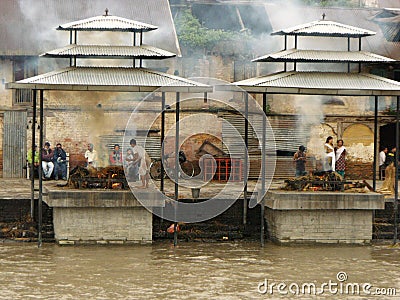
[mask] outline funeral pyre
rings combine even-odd
[[[123,166],[110,166],[103,168],[86,168],[78,166],[71,170],[67,186],[71,188],[82,189],[88,188],[111,189],[129,189],[128,183],[125,176]]]
[[[322,171],[318,172],[315,172],[312,174],[299,177],[291,178],[285,180],[285,186],[281,189],[292,191],[341,191],[358,192],[363,193],[368,191],[372,189],[368,183],[364,181],[360,182],[345,181],[340,174],[330,171]]]

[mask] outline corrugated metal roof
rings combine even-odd
[[[85,19],[64,24],[57,27],[57,30],[62,30],[93,31],[119,31],[138,32],[142,31],[145,32],[157,29],[157,26],[152,25],[128,19],[111,15],[102,15]]]
[[[320,20],[280,30],[271,33],[271,35],[290,35],[313,36],[325,36],[348,37],[361,37],[374,35],[377,33],[372,31],[343,24],[336,22],[324,20]]]
[[[203,92],[208,92],[213,90],[210,86],[176,76],[143,68],[115,67],[71,67],[64,69],[50,72],[19,81],[6,84],[6,88],[16,89],[19,88],[38,89],[51,90],[73,90],[108,91],[123,91],[150,92],[160,88],[164,91]]]
[[[295,61],[300,62],[370,62],[394,62],[395,60],[369,52],[365,51],[332,51],[312,50],[308,50],[290,49],[267,55],[251,60],[254,62],[291,62]]]
[[[113,0],[108,2],[97,0],[90,1],[74,0],[38,0],[32,1],[8,0],[1,1],[0,28],[0,55],[10,56],[15,55],[38,55],[48,50],[62,47],[69,42],[68,36],[53,29],[60,25],[75,20],[80,20],[104,13],[106,6],[110,10],[110,14],[150,24],[160,28],[147,33],[144,37],[144,43],[167,50],[180,55],[179,45],[168,0]],[[127,42],[131,41],[132,37],[127,34]]]
[[[47,57],[86,57],[119,58],[143,58],[162,59],[166,58],[175,57],[175,54],[149,45],[133,46],[122,46],[100,45],[79,45],[73,44],[62,48],[49,51],[41,55]]]
[[[350,73],[328,72],[298,72],[292,71],[273,74],[266,76],[253,78],[233,83],[238,86],[249,92],[264,92],[286,94],[306,94],[329,95],[390,95],[388,96],[400,95],[400,82],[366,73]]]
[[[361,8],[343,8],[321,7],[297,6],[289,6],[284,9],[279,5],[269,4],[265,4],[267,14],[272,26],[273,30],[277,30],[315,20],[321,17],[322,13],[325,13],[327,18],[353,26],[363,28],[377,32],[376,35],[366,37],[362,39],[362,50],[368,51],[399,60],[400,60],[399,42],[390,42],[385,39],[384,34],[378,24],[373,21],[374,16],[381,11],[381,9]],[[282,50],[282,41],[271,41],[267,44],[270,48],[269,53]],[[341,44],[328,40],[330,50],[342,50],[343,48]],[[263,45],[261,54],[265,53],[265,45]],[[302,41],[301,43],[307,43],[310,41]],[[273,39],[278,37],[270,37]]]

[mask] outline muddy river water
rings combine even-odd
[[[333,298],[338,299],[400,299],[400,247],[392,247],[388,245],[354,246],[280,246],[269,243],[262,249],[257,242],[195,243],[180,243],[175,249],[170,242],[157,242],[149,246],[98,246],[62,247],[52,244],[45,244],[39,249],[34,243],[0,243],[0,299],[286,299],[292,298],[307,299]],[[375,292],[386,296],[372,296]]]

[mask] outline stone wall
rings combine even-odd
[[[274,210],[267,208],[265,212],[267,223],[268,233],[272,239],[281,243],[286,243],[288,242],[297,243],[369,243],[372,238],[372,214],[366,214],[364,211],[350,210],[345,211],[341,210],[325,210],[321,211],[303,210],[294,210],[288,211]]]
[[[375,193],[355,193],[333,192],[291,192],[274,190],[267,192],[265,199],[265,217],[269,234],[272,239],[280,243],[345,243],[358,244],[369,243],[372,239],[373,226],[372,228],[373,210],[378,209],[383,209],[385,201],[383,195]]]
[[[60,244],[69,242],[80,243],[114,243],[118,244],[129,243],[151,243],[152,239],[152,214],[142,207],[123,207],[101,208],[86,207],[64,208],[57,207],[54,211],[53,221],[56,239]]]

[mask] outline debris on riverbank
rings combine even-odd
[[[19,221],[3,223],[0,223],[0,239],[9,239],[17,241],[33,241],[37,240],[38,233],[36,227],[37,229],[37,225],[28,215]]]

